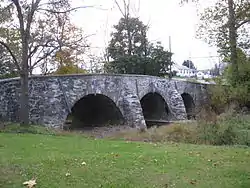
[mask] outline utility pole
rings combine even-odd
[[[191,52],[189,50],[189,62],[188,60],[189,63],[188,68],[190,69],[191,56]]]
[[[169,75],[169,79],[173,78],[172,77],[172,64],[171,66],[172,60],[172,56],[171,43],[171,36],[169,36],[169,45],[170,59],[170,66]]]

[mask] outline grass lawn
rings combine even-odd
[[[54,136],[48,135],[16,134],[0,133],[0,188],[16,188],[25,187],[21,184],[35,176],[37,184],[36,187],[41,188],[96,188],[100,187],[115,188],[121,187],[128,188],[151,188],[155,187],[164,188],[172,187],[183,188],[193,187],[206,188],[250,188],[250,148],[222,147],[203,146],[182,144],[164,144],[132,143],[120,141],[96,140],[89,139],[79,135],[74,135]]]

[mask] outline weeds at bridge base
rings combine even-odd
[[[175,142],[195,144],[218,145],[241,145],[250,146],[250,115],[236,115],[232,116],[231,114],[221,114],[220,116],[214,117],[211,121],[203,120],[205,119],[191,122],[183,123],[173,123],[169,125],[157,127],[155,126],[150,128],[144,132],[139,132],[135,130],[122,131],[109,137],[109,139],[118,139],[123,138],[124,140],[131,141],[156,142],[162,142],[160,143],[169,142]]]
[[[68,131],[48,128],[41,126],[31,126],[27,128],[23,128],[16,124],[7,124],[0,129],[0,132],[11,133],[29,133],[33,134],[56,135],[79,135],[87,137],[108,139],[115,140],[124,140],[128,141],[161,143],[172,142],[195,144],[218,145],[239,145],[250,146],[250,115],[244,114],[238,114],[231,110],[218,116],[212,113],[201,113],[197,121],[191,121],[174,123],[164,126],[154,126],[144,131],[138,131],[137,129],[125,128],[125,126],[99,127],[90,131]]]

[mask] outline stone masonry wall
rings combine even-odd
[[[207,103],[208,100],[207,99],[208,96],[207,91],[207,85],[203,84],[189,82],[177,81],[173,81],[173,85],[174,84],[177,91],[181,94],[186,93],[190,95],[193,99],[195,104],[196,110],[197,114],[198,113],[202,106]]]
[[[187,92],[193,97],[196,102],[201,100],[203,93],[201,85],[194,85],[184,82],[171,81],[157,77],[150,76],[128,75],[107,75],[103,74],[94,75],[76,75],[54,76],[42,76],[32,77],[29,79],[30,113],[30,117],[31,123],[38,124],[42,124],[48,126],[59,127],[64,123],[74,104],[83,97],[89,94],[102,94],[112,99],[120,110],[128,126],[140,128],[145,128],[146,126],[141,107],[140,100],[147,94],[151,92],[155,92],[161,95],[167,103],[173,120],[181,120],[186,119],[186,113],[183,101],[181,95],[183,92]],[[10,79],[0,80],[0,120],[7,121],[18,121],[19,113],[20,85],[20,80],[16,78],[14,79]]]

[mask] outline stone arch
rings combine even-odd
[[[193,97],[188,93],[185,92],[181,94],[181,96],[183,100],[184,105],[186,110],[187,118],[190,119],[194,119],[195,117],[195,105]]]
[[[124,123],[124,119],[122,114],[119,108],[113,100],[109,97],[105,95],[101,94],[89,94],[84,96],[75,102],[71,109],[71,113],[68,117],[72,122],[71,128],[73,129],[86,128],[91,128],[97,126],[114,125],[122,124]]]
[[[165,79],[160,79],[156,81],[149,81],[149,87],[147,87],[143,86],[143,84],[139,87],[139,91],[138,96],[140,100],[148,93],[151,92],[155,92],[159,94],[163,97],[165,101],[168,106],[169,110],[169,120],[184,120],[188,117],[186,117],[186,112],[183,101],[181,95],[174,86],[176,86],[174,84],[170,82]]]
[[[142,97],[140,101],[144,118],[147,124],[150,122],[148,121],[157,120],[165,120],[165,121],[169,120],[170,111],[166,101],[162,95],[161,95],[157,92],[150,92],[148,93]]]

